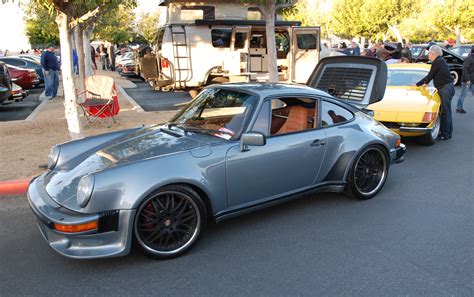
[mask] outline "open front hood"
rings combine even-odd
[[[167,133],[155,128],[156,129],[144,129],[113,141],[106,146],[98,144],[98,149],[92,149],[87,156],[80,155],[76,158],[81,158],[73,167],[66,169],[53,170],[46,175],[44,179],[45,188],[49,195],[57,202],[70,209],[74,209],[76,205],[76,196],[77,186],[81,177],[88,174],[99,172],[111,167],[127,164],[161,156],[183,152],[210,144],[196,139],[191,136],[180,136]]]
[[[381,60],[376,58],[355,56],[335,56],[324,58],[320,60],[310,77],[307,83],[308,86],[324,91],[333,96],[339,99],[362,108],[366,108],[370,104],[380,101],[384,96],[387,79],[387,65]]]

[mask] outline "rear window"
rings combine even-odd
[[[387,80],[387,86],[413,86],[428,74],[428,71],[419,70],[399,69],[388,69]]]

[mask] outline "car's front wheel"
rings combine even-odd
[[[346,192],[352,197],[362,200],[370,199],[376,195],[382,188],[387,178],[389,166],[388,157],[384,150],[377,146],[369,146],[360,153],[353,164],[348,177],[348,182]]]
[[[454,70],[451,70],[450,73],[453,79],[453,84],[456,85],[458,84],[459,80],[459,76],[460,76],[458,72]]]
[[[423,135],[416,138],[416,142],[419,144],[429,146],[429,145],[433,145],[435,143],[440,131],[440,115],[438,112],[438,115],[433,126],[431,131]]]
[[[205,225],[206,219],[206,211],[203,203],[200,197],[192,188],[182,185],[174,185],[164,187],[147,198],[138,208],[134,224],[134,231],[135,237],[143,251],[147,254],[157,258],[164,259],[176,257],[188,251],[196,242]]]

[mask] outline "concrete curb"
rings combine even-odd
[[[136,110],[138,112],[145,112],[143,108],[139,105],[138,104],[132,97],[127,94],[123,87],[117,85],[117,88],[122,94],[130,103],[133,107],[132,110]]]
[[[1,181],[0,184],[0,196],[6,196],[23,195],[26,193],[31,179],[27,178],[29,179],[10,180],[6,181]]]
[[[44,107],[45,106],[49,103],[49,100],[45,100],[44,97],[41,101],[41,96],[43,96],[44,92],[40,95],[39,99],[41,102],[33,111],[25,120],[26,121],[33,121],[39,113]]]

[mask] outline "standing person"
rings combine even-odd
[[[111,71],[115,71],[115,59],[116,57],[115,52],[115,48],[111,43],[108,48],[108,56],[110,68]]]
[[[359,56],[361,55],[360,48],[358,44],[356,42],[352,41],[351,46],[352,52],[352,56]]]
[[[91,59],[92,63],[94,66],[93,70],[97,70],[96,57],[96,52],[93,46],[91,45],[90,49],[91,53]]]
[[[99,53],[99,59],[102,70],[106,70],[106,63],[107,65],[106,58],[106,52],[104,44],[100,44],[99,47],[98,51]]]
[[[438,140],[446,140],[452,137],[453,126],[452,121],[451,101],[455,93],[453,82],[453,78],[451,77],[449,68],[442,56],[442,49],[437,45],[433,45],[429,48],[428,57],[432,64],[428,75],[415,84],[418,86],[426,85],[432,80],[434,81],[434,85],[438,91],[441,98],[441,120],[440,135],[438,136]]]
[[[51,43],[46,50],[42,52],[41,59],[41,64],[43,69],[45,85],[45,94],[46,98],[50,100],[57,96],[58,84],[59,72],[58,74],[59,68],[59,63],[55,51],[55,46]]]
[[[470,53],[465,59],[463,65],[463,69],[461,93],[458,99],[456,112],[461,113],[467,113],[463,108],[464,99],[469,89],[474,96],[474,45],[471,49]]]
[[[407,42],[401,52],[401,56],[406,58],[410,61],[408,62],[411,63],[413,62],[412,52],[411,51],[412,44],[409,42]]]

